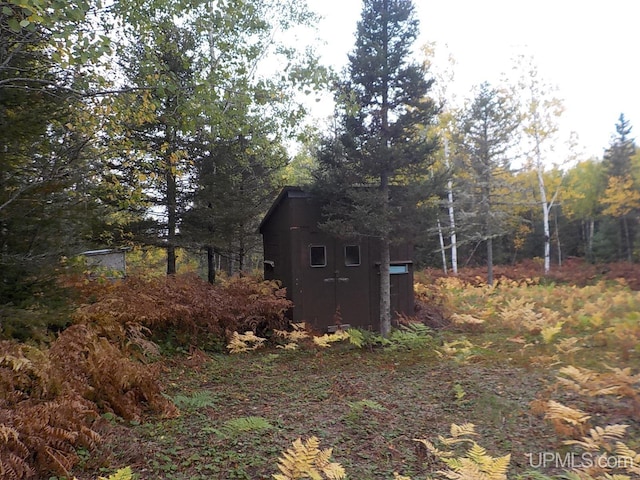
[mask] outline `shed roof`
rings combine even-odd
[[[123,248],[102,249],[96,250],[92,250],[81,252],[80,255],[88,256],[105,255],[115,253],[121,253],[130,250],[129,248],[125,247]]]
[[[308,192],[304,191],[302,187],[296,186],[285,186],[274,201],[267,213],[265,215],[259,227],[259,232],[262,233],[264,225],[268,222],[270,218],[280,205],[286,198],[310,198],[312,195]]]

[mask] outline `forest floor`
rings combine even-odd
[[[293,351],[271,348],[235,355],[205,353],[199,350],[162,359],[164,392],[180,408],[181,416],[171,419],[150,419],[134,424],[110,417],[103,433],[104,442],[99,452],[90,455],[73,473],[81,480],[112,472],[119,467],[130,466],[140,479],[267,479],[278,473],[278,460],[297,438],[318,437],[321,449],[332,448],[332,460],[341,463],[350,479],[394,479],[394,472],[416,479],[445,478],[435,472],[447,467],[415,439],[437,440],[438,436],[449,436],[451,424],[474,423],[479,436],[474,439],[493,457],[510,454],[509,478],[530,479],[557,474],[576,465],[564,463],[568,452],[583,453],[562,442],[588,435],[590,427],[624,424],[628,426],[623,440],[630,449],[640,450],[640,294],[621,283],[592,282],[607,276],[601,269],[587,286],[543,284],[526,280],[491,288],[455,281],[445,287],[449,295],[440,306],[451,321],[423,338],[408,335],[387,346],[357,347],[344,341],[322,349],[312,345]],[[626,384],[630,389],[616,395],[595,394],[574,378],[574,389],[558,381],[561,368],[570,366],[589,369],[592,385]],[[549,399],[580,410],[586,418],[576,421],[554,418]],[[625,282],[628,286],[639,280],[636,273]],[[436,278],[437,272],[427,272],[419,278]],[[604,452],[613,441],[597,446]],[[519,278],[531,279],[530,272]]]

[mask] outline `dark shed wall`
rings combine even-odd
[[[281,193],[261,224],[265,256],[265,279],[279,279],[287,289],[287,296],[295,304],[290,314],[293,322],[308,322],[317,330],[325,330],[335,324],[336,309],[339,308],[343,323],[366,329],[378,329],[379,322],[379,242],[369,237],[359,237],[355,239],[338,239],[317,228],[321,218],[321,207],[318,201],[299,188],[287,187]],[[392,275],[392,313],[398,312],[410,315],[414,314],[413,291],[412,248],[406,244],[391,249],[392,265],[396,264],[406,266],[406,272]],[[310,265],[310,249],[313,245],[326,248],[326,265],[319,267]],[[360,265],[351,265],[346,260],[346,246],[358,247],[360,255]]]

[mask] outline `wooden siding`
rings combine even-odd
[[[260,225],[260,232],[263,236],[265,267],[265,279],[279,279],[287,289],[287,296],[295,305],[289,314],[293,322],[306,322],[319,331],[325,331],[335,325],[338,317],[342,323],[361,328],[377,330],[379,323],[379,243],[370,237],[361,237],[353,239],[340,239],[320,230],[321,208],[320,203],[298,187],[286,187],[280,194]],[[391,264],[406,265],[406,273],[392,275],[392,312],[410,315],[414,313],[412,250],[408,244],[391,248]],[[317,247],[314,252],[320,255],[324,246],[324,263],[311,266],[311,247]],[[355,265],[352,258],[347,262],[347,245],[352,256],[358,251],[360,259],[359,265]]]

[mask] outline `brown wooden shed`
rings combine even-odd
[[[276,199],[260,225],[264,248],[264,279],[278,279],[287,290],[287,295],[294,305],[290,315],[293,322],[305,322],[318,331],[330,331],[336,329],[336,312],[339,311],[342,324],[365,329],[379,330],[379,241],[370,237],[359,237],[352,239],[341,239],[320,230],[318,224],[321,219],[321,203],[309,193],[298,187],[285,187]],[[413,315],[414,309],[412,248],[409,244],[391,248],[391,313]]]

